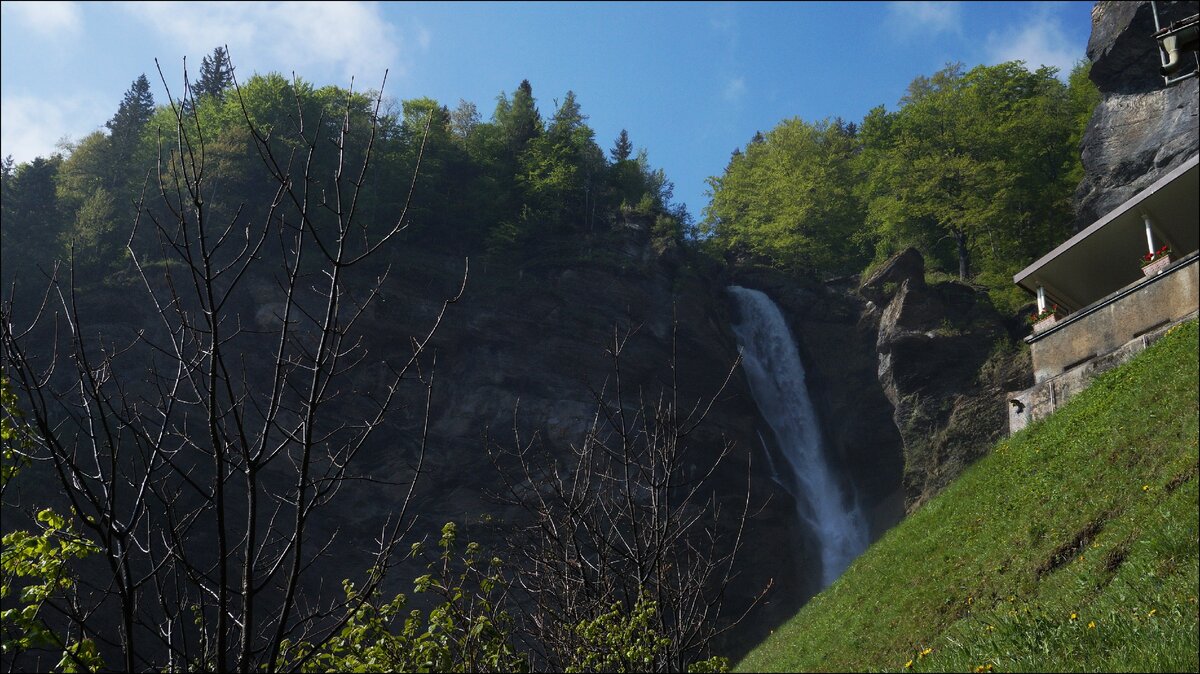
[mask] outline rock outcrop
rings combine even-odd
[[[1018,349],[986,295],[966,284],[951,281],[929,285],[925,282],[923,258],[911,248],[893,257],[865,280],[858,291],[870,300],[862,322],[875,328],[878,382],[894,409],[893,418],[904,445],[903,485],[905,506],[910,512],[940,491],[989,448],[1006,430],[1004,392],[1031,378],[1027,352]]]
[[[1124,2],[1099,1],[1092,11],[1092,31],[1086,54],[1092,62],[1090,77],[1102,95],[1087,128],[1080,148],[1085,177],[1075,192],[1076,230],[1087,226],[1198,152],[1198,78],[1192,77],[1167,87],[1159,71],[1160,63],[1150,2]],[[1164,25],[1197,13],[1200,2],[1157,2],[1160,23]]]

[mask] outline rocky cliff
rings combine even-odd
[[[721,265],[692,259],[679,247],[654,241],[644,227],[619,226],[595,237],[552,237],[516,254],[472,259],[462,299],[450,307],[429,348],[437,354],[434,375],[424,467],[413,508],[419,519],[407,542],[434,535],[446,521],[457,521],[465,537],[506,558],[505,540],[529,515],[495,498],[503,490],[493,454],[531,440],[545,446],[545,457],[567,466],[597,413],[596,391],[610,390],[615,367],[608,353],[615,337],[629,339],[619,364],[626,404],[652,403],[677,383],[675,394],[683,412],[718,395],[705,422],[685,437],[689,479],[707,470],[727,444],[733,448],[711,477],[711,495],[720,506],[718,552],[727,553],[738,534],[743,545],[725,601],[728,616],[739,616],[769,585],[770,594],[716,650],[734,659],[794,613],[818,588],[817,553],[811,534],[799,521],[790,495],[772,479],[759,430],[765,428],[740,370],[721,388],[737,358]],[[362,363],[338,378],[324,414],[331,426],[373,415],[388,391],[391,376],[412,354],[410,336],[424,335],[443,301],[457,293],[466,262],[462,257],[419,245],[399,247],[387,261],[393,270],[359,322],[356,335],[366,352]],[[354,470],[369,477],[340,490],[331,508],[307,523],[310,540],[335,542],[313,569],[325,592],[369,567],[372,545],[403,499],[424,429],[424,387],[410,380],[376,432],[355,458]],[[109,339],[130,344],[139,329],[160,330],[141,289],[104,286],[89,290],[81,324]],[[267,275],[249,278],[229,310],[244,326],[269,332],[281,318],[278,284]],[[411,563],[391,572],[384,594],[411,592],[413,579],[427,570]],[[271,362],[256,351],[245,362],[250,382],[271,381]],[[747,483],[750,489],[749,521],[739,533],[736,518],[745,508]],[[362,306],[367,290],[348,286],[347,301]],[[207,533],[196,533],[190,541],[203,550],[214,548]],[[144,382],[132,384],[137,396],[156,393]]]
[[[733,268],[735,282],[764,290],[781,306],[798,341],[831,451],[870,514],[875,537],[940,491],[1006,432],[1005,393],[1033,381],[1027,351],[1018,347],[1022,325],[1007,323],[993,308],[985,292],[955,281],[926,284],[924,262],[917,250],[909,249],[893,257],[858,284],[851,278],[824,283],[796,279],[762,267]]]
[[[486,447],[513,449],[515,428],[524,440],[543,442],[550,455],[569,461],[570,446],[581,442],[597,411],[594,393],[613,377],[613,364],[607,353],[616,334],[632,333],[620,364],[622,384],[628,398],[654,399],[671,388],[673,357],[680,405],[685,409],[717,393],[737,356],[720,268],[680,264],[683,254],[678,248],[656,246],[642,229],[618,227],[593,248],[549,240],[511,260],[472,260],[464,299],[452,308],[435,339],[438,362],[430,428],[430,452],[418,509],[427,528],[452,519],[470,527],[488,519],[510,525],[520,522],[524,513],[497,502],[500,481]],[[811,571],[815,554],[809,533],[798,523],[791,497],[771,479],[758,430],[763,427],[743,374],[736,372],[704,424],[687,437],[694,467],[707,465],[727,440],[734,448],[715,476],[715,489],[725,514],[740,512],[749,477],[753,516],[742,539],[746,543],[729,599],[738,612],[770,583],[773,591],[720,652],[734,657],[792,614],[816,589]],[[406,272],[386,287],[368,332],[368,350],[393,360],[403,356],[405,345],[395,337],[418,333],[441,299],[454,293],[464,260],[426,250],[412,250],[392,263]],[[364,535],[389,515],[390,504],[365,491],[347,504],[348,518],[338,525]],[[406,411],[389,420],[389,437],[412,439],[420,436],[420,401],[412,399]],[[404,475],[414,447],[381,447],[369,460]],[[365,374],[356,385],[365,388],[382,385]],[[487,527],[476,527],[471,536],[482,535],[485,543],[502,544],[486,538]],[[769,555],[761,545],[770,540]]]
[[[1092,13],[1092,31],[1086,54],[1092,62],[1090,77],[1101,93],[1101,99],[1089,123],[1080,148],[1085,176],[1075,194],[1076,230],[1087,226],[1198,152],[1198,78],[1192,77],[1167,87],[1159,71],[1160,63],[1150,2],[1102,2],[1096,4]],[[1161,26],[1197,13],[1200,3],[1190,2],[1157,2]]]
[[[923,259],[915,249],[908,249],[893,257],[862,282],[859,291],[869,302],[862,321],[875,327],[879,382],[894,408],[893,420],[904,442],[904,493],[909,512],[939,492],[1007,431],[1005,392],[1033,382],[1027,350],[1018,348],[1015,334],[1010,334],[1002,317],[994,310],[985,292],[956,281],[926,284]],[[1008,326],[1019,333],[1020,326]]]

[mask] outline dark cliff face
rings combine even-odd
[[[503,486],[487,447],[513,449],[518,442],[539,439],[551,455],[567,463],[596,415],[594,392],[613,380],[613,364],[606,352],[615,337],[633,330],[620,365],[626,399],[656,400],[677,377],[679,406],[686,411],[717,393],[738,356],[728,295],[729,271],[717,263],[691,259],[678,248],[656,246],[644,231],[617,230],[593,251],[581,251],[575,240],[561,256],[534,249],[507,261],[472,259],[462,300],[450,307],[428,350],[437,354],[424,467],[412,509],[419,519],[406,543],[432,535],[447,521],[457,521],[464,536],[504,556],[505,535],[527,515],[493,498]],[[728,441],[733,450],[713,476],[712,493],[721,507],[724,539],[732,542],[749,483],[751,517],[740,536],[743,545],[725,601],[728,616],[737,616],[770,585],[759,606],[714,650],[735,660],[790,616],[819,589],[819,554],[787,491],[774,481],[764,451],[774,451],[742,371],[736,369],[702,425],[687,436],[690,468],[702,471]],[[889,403],[876,377],[875,330],[859,320],[867,303],[847,286],[801,283],[775,272],[760,270],[741,280],[768,290],[791,319],[835,463],[848,476],[877,536],[900,519],[902,454]],[[457,293],[465,264],[463,258],[411,245],[391,254],[391,273],[358,325],[365,351],[364,361],[341,378],[326,411],[331,425],[370,416],[387,389],[392,371],[412,354],[411,337],[425,335],[443,300]],[[424,389],[410,380],[372,439],[356,457],[355,469],[373,478],[340,491],[329,509],[309,523],[308,538],[336,543],[314,567],[312,577],[330,585],[304,589],[322,592],[369,567],[373,543],[402,500],[423,432]],[[109,337],[129,341],[140,326],[157,325],[136,288],[98,289],[89,294],[85,324]],[[269,331],[282,314],[277,284],[267,275],[248,279],[230,312],[241,326]],[[411,579],[425,570],[402,564],[387,577],[384,595],[411,591]],[[246,364],[249,381],[270,381],[270,364],[252,353]],[[368,291],[348,286],[347,301],[360,305]],[[540,257],[552,260],[534,267],[521,262]],[[211,540],[196,536],[196,547],[210,547]]]
[[[618,337],[634,329],[620,363],[624,396],[652,401],[670,390],[674,357],[680,407],[686,410],[717,393],[737,356],[718,266],[700,270],[681,264],[679,249],[656,250],[644,234],[630,230],[598,259],[566,259],[535,270],[473,260],[464,298],[450,310],[433,343],[438,353],[427,468],[417,507],[426,529],[451,520],[471,526],[487,517],[504,527],[521,523],[523,513],[492,498],[502,484],[485,446],[513,448],[515,427],[525,442],[537,438],[553,456],[568,460],[571,446],[580,444],[597,411],[593,392],[611,385],[614,364],[606,352]],[[741,512],[748,478],[753,516],[742,536],[746,546],[738,558],[738,575],[729,595],[730,615],[737,615],[770,583],[773,590],[719,652],[735,657],[788,617],[812,592],[811,545],[797,520],[790,496],[771,479],[759,437],[758,413],[742,373],[736,371],[703,425],[686,438],[693,466],[706,467],[727,440],[734,449],[715,474],[713,484],[724,515]],[[391,361],[404,355],[406,335],[417,334],[442,297],[453,294],[462,271],[462,258],[413,250],[406,259],[393,261],[406,273],[388,285],[372,319],[368,349]],[[364,532],[388,515],[389,503],[362,496],[346,511]],[[418,437],[420,400],[413,399],[391,422],[395,438]],[[395,465],[399,475],[411,454],[380,446],[377,456],[365,460]],[[360,386],[376,385],[365,374]],[[402,574],[395,590],[406,590]]]
[[[1198,78],[1194,77],[1166,87],[1159,72],[1160,63],[1150,2],[1098,2],[1092,11],[1092,31],[1087,53],[1092,63],[1091,76],[1102,97],[1089,123],[1080,148],[1085,177],[1075,193],[1076,229],[1086,227],[1198,152]],[[1162,26],[1197,13],[1200,3],[1190,2],[1157,2]]]

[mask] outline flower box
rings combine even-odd
[[[1158,274],[1166,268],[1170,264],[1172,260],[1169,254],[1164,254],[1153,258],[1155,259],[1142,267],[1143,274],[1148,277],[1154,276]]]
[[[1055,314],[1051,314],[1033,323],[1033,333],[1036,334],[1044,331],[1054,326],[1058,321],[1059,317]]]
[[[1032,327],[1034,334],[1042,332],[1054,326],[1060,317],[1059,305],[1055,304],[1029,316],[1028,319]]]

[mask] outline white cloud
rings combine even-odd
[[[990,32],[985,41],[987,62],[991,64],[1016,60],[1024,61],[1031,71],[1042,65],[1058,67],[1060,78],[1065,79],[1076,62],[1085,56],[1086,45],[1074,43],[1068,39],[1059,19],[1039,11],[1026,22],[1005,31]]]
[[[926,36],[944,33],[960,34],[962,30],[961,2],[943,2],[914,1],[888,3],[891,24],[898,33],[905,36]]]
[[[731,102],[740,100],[746,93],[747,89],[744,77],[737,77],[729,80],[726,85],[723,91],[723,95],[726,100]]]
[[[80,9],[77,2],[44,1],[46,2],[3,2],[3,11],[7,18],[21,22],[23,26],[44,37],[70,37],[80,33],[83,23]]]
[[[740,34],[739,23],[736,4],[726,4],[709,7],[710,14],[708,24],[718,42],[718,46],[724,49],[724,54],[728,57],[736,53],[739,44]]]
[[[734,21],[731,17],[725,17],[721,18],[709,18],[709,26],[715,31],[719,33],[728,34],[732,33],[736,30],[736,25]]]
[[[359,2],[194,3],[188,2],[137,2],[122,5],[127,12],[145,23],[162,38],[196,58],[211,51],[217,45],[228,45],[234,66],[242,78],[254,71],[265,72],[275,70],[288,74],[294,71],[308,81],[319,81],[323,76],[354,77],[364,88],[378,85],[386,68],[394,75],[403,75],[409,70],[416,52],[427,51],[432,37],[423,27],[415,26],[405,36],[382,15],[379,4]]]
[[[69,96],[50,99],[27,95],[6,95],[0,110],[0,156],[12,155],[18,163],[51,153],[57,142],[66,135],[74,141],[99,128],[93,116],[98,102],[82,96]]]

